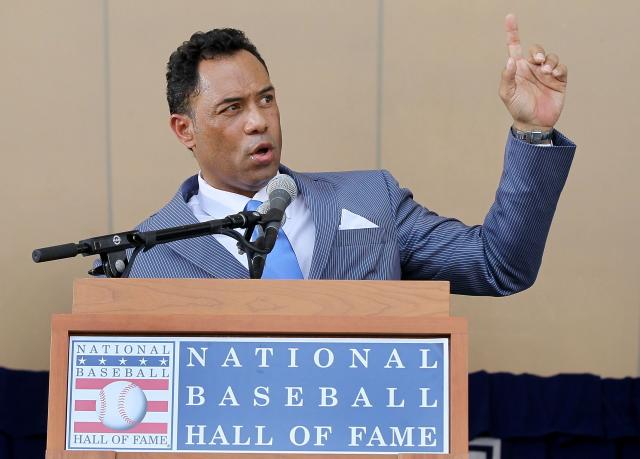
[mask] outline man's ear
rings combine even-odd
[[[178,114],[171,114],[170,119],[170,127],[180,142],[186,147],[191,150],[195,147],[194,124],[192,119],[188,115]]]

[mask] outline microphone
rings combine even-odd
[[[264,201],[255,211],[262,215],[266,215],[269,212],[270,208],[270,202],[268,201]],[[263,236],[264,236],[264,230],[259,224],[256,228],[257,233],[258,237]],[[286,214],[287,213],[284,213],[281,220],[280,225],[281,227],[285,224],[287,219]]]
[[[257,211],[261,216],[261,224],[256,227],[257,231],[257,237],[254,243],[259,249],[267,251],[264,253],[254,253],[249,264],[251,278],[261,278],[264,268],[267,254],[271,252],[276,242],[279,230],[286,220],[285,208],[297,197],[297,187],[293,179],[287,175],[282,174],[273,178],[267,185],[268,200],[258,207]]]
[[[268,222],[264,227],[265,235],[264,244],[264,248],[270,252],[273,248],[275,244],[279,230],[284,223],[286,217],[285,210],[290,203],[297,197],[298,191],[295,181],[288,175],[284,174],[280,174],[271,179],[267,186],[268,200],[268,209],[264,216],[264,220]]]

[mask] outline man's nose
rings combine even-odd
[[[254,107],[248,112],[248,116],[245,125],[245,133],[248,134],[258,133],[262,133],[266,131],[268,126],[267,119],[258,107]]]

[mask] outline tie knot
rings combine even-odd
[[[251,199],[246,205],[244,210],[247,211],[254,211],[258,209],[258,208],[262,203],[261,201]]]

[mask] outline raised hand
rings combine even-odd
[[[517,129],[526,131],[535,130],[548,131],[555,125],[563,109],[567,83],[567,67],[559,62],[559,57],[555,54],[547,54],[541,45],[532,45],[529,49],[529,54],[527,60],[523,57],[516,17],[512,14],[508,14],[505,19],[509,57],[505,68],[502,73],[499,94],[514,120],[514,125]]]

